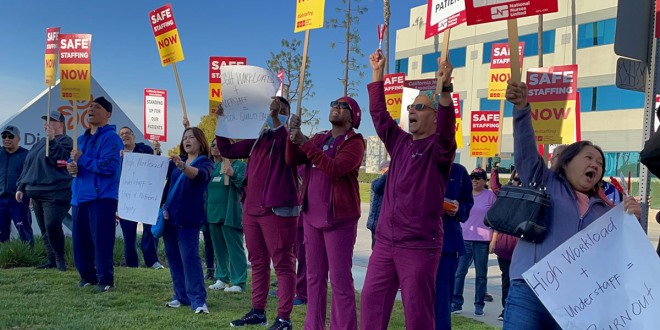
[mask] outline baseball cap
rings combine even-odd
[[[9,125],[4,127],[1,133],[3,134],[7,132],[15,136],[20,136],[20,132],[18,128],[17,127],[12,125]]]
[[[64,122],[65,120],[65,119],[64,115],[56,110],[51,110],[49,113],[49,117],[53,120],[61,122]],[[48,118],[45,115],[40,118],[44,120],[45,120]]]
[[[470,174],[470,178],[477,178],[482,179],[486,181],[487,180],[487,176],[486,171],[481,168],[475,168]]]

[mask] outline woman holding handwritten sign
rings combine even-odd
[[[535,243],[524,240],[520,240],[513,254],[510,271],[511,285],[506,304],[504,319],[504,329],[561,329],[528,285],[524,282],[522,274],[565,241],[609,211],[611,207],[598,195],[598,184],[602,179],[605,166],[605,158],[601,149],[588,141],[582,141],[571,144],[564,149],[552,169],[548,169],[537,150],[535,134],[532,125],[530,107],[527,101],[528,90],[526,84],[509,81],[506,93],[507,100],[515,105],[513,122],[515,165],[523,182],[543,182],[552,201],[548,230],[544,241]],[[641,218],[641,205],[632,197],[628,196],[624,201],[626,211]]]
[[[204,207],[207,188],[213,167],[213,163],[209,158],[209,146],[203,132],[198,127],[186,128],[180,146],[180,154],[170,157],[170,165],[168,171],[169,180],[165,190],[168,197],[163,209],[163,215],[166,221],[163,235],[166,253],[172,278],[174,293],[173,300],[167,303],[166,307],[177,308],[188,304],[197,313],[209,314],[206,302],[206,293],[204,285],[204,275],[199,254],[199,231],[206,222],[206,216]]]

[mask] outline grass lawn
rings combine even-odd
[[[370,201],[370,190],[371,184],[369,183],[359,183],[359,187],[360,197],[361,203],[369,203]]]
[[[134,268],[115,267],[116,289],[107,293],[96,293],[93,287],[77,288],[78,274],[73,268],[64,273],[53,270],[37,270],[33,268],[20,268],[0,269],[0,291],[2,295],[0,302],[0,329],[131,329],[138,328],[161,329],[192,329],[199,328],[228,329],[230,321],[243,315],[251,306],[249,293],[233,294],[208,290],[209,315],[196,315],[189,308],[167,309],[163,304],[171,299],[172,291],[169,270],[155,270],[148,268]],[[497,329],[473,320],[459,316],[454,318],[454,329]],[[397,301],[390,324],[390,329],[404,329],[402,303]],[[299,306],[294,308],[292,316],[295,328],[302,329],[306,307]],[[269,298],[268,307],[268,318],[270,323],[274,319],[277,302],[275,298]],[[259,327],[253,329],[266,329]]]

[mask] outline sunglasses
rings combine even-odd
[[[338,108],[343,109],[350,110],[350,107],[348,103],[344,102],[337,101],[333,101],[329,103],[332,108]]]
[[[409,111],[413,109],[417,110],[415,111],[420,111],[426,109],[430,109],[435,111],[436,109],[427,105],[419,103],[420,104],[411,104],[407,106],[407,110]]]
[[[15,135],[7,133],[5,133],[1,135],[2,139],[14,139],[15,137]]]

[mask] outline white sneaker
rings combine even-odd
[[[150,267],[156,270],[161,269],[165,269],[165,267],[161,264],[158,262],[156,262]]]
[[[197,308],[196,307],[195,313],[198,314],[209,314],[209,312],[208,308],[206,304],[204,304],[204,305]]]
[[[209,289],[214,290],[222,290],[226,288],[227,288],[227,284],[221,281],[222,280],[217,280],[215,284],[209,285]]]
[[[182,305],[179,300],[176,300],[176,299],[166,303],[166,307],[173,308],[178,308],[182,306]]]
[[[243,292],[242,288],[240,286],[234,285],[235,286],[227,287],[223,290],[226,292],[239,293]]]

